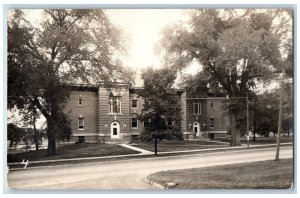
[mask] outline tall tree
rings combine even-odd
[[[118,79],[127,80],[126,75],[124,75],[125,70],[121,65],[119,58],[124,51],[123,38],[120,30],[112,25],[103,10],[67,9],[63,9],[55,10],[50,9],[43,10],[40,24],[36,25],[31,24],[26,18],[26,15],[20,10],[11,10],[10,17],[8,23],[8,108],[12,108],[16,106],[20,109],[37,109],[46,118],[47,124],[48,148],[47,155],[52,155],[56,154],[56,139],[62,140],[70,138],[71,132],[70,121],[63,109],[63,105],[68,97],[68,86],[65,86],[66,83],[103,83],[110,84]]]
[[[232,136],[231,144],[235,146],[240,144],[240,126],[239,121],[243,115],[242,109],[245,105],[247,91],[251,97],[256,86],[260,82],[267,82],[274,77],[274,72],[283,66],[283,62],[282,53],[280,49],[282,42],[281,28],[276,29],[277,25],[276,20],[278,15],[273,15],[268,12],[264,12],[253,10],[220,10],[204,9],[202,10],[194,10],[190,12],[191,17],[188,25],[184,24],[177,24],[165,29],[163,38],[161,42],[162,52],[166,58],[166,66],[175,68],[181,70],[187,66],[193,61],[196,61],[203,66],[203,72],[206,74],[210,81],[217,82],[221,85],[224,91],[229,97],[228,106]],[[285,11],[279,12],[284,14]]]
[[[166,135],[173,137],[169,137],[177,139],[181,137],[180,132],[181,109],[180,102],[180,97],[178,91],[174,87],[176,77],[176,73],[168,69],[161,69],[155,70],[151,68],[147,68],[142,74],[142,78],[144,81],[144,88],[137,93],[145,100],[143,111],[143,113],[140,118],[143,122],[149,122],[148,126],[146,126],[144,134],[151,139],[153,134],[161,137]],[[167,132],[168,134],[164,133]]]

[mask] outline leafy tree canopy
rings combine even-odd
[[[269,82],[275,77],[277,72],[288,71],[291,67],[292,50],[291,39],[292,34],[291,27],[291,14],[289,10],[232,10],[200,9],[200,10],[190,10],[190,20],[188,24],[178,23],[168,27],[164,30],[161,42],[161,52],[165,58],[165,66],[173,68],[179,71],[186,67],[192,62],[197,62],[202,65],[203,69],[200,75],[204,75],[208,81],[219,84],[225,94],[234,99],[229,101],[229,107],[232,136],[232,145],[240,145],[239,137],[240,137],[238,120],[243,112],[239,108],[243,106],[239,100],[245,101],[246,93],[253,96],[253,91],[260,82]],[[204,78],[196,78],[201,81]]]
[[[61,9],[57,10],[51,9],[42,10],[42,15],[40,24],[36,25],[31,24],[22,10],[11,10],[8,25],[8,108],[10,109],[16,106],[20,109],[32,109],[36,108],[47,119],[47,132],[49,144],[48,151],[48,155],[55,154],[55,139],[69,139],[71,132],[70,121],[63,110],[63,104],[68,97],[68,87],[65,83],[90,83],[97,84],[102,83],[112,85],[116,80],[130,81],[130,72],[124,69],[121,64],[120,57],[124,52],[124,40],[121,31],[111,24],[103,10],[86,9]]]
[[[156,70],[151,68],[149,68],[142,72],[142,78],[144,81],[144,87],[138,93],[145,101],[143,112],[140,118],[144,122],[150,121],[149,125],[146,128],[146,134],[156,133],[160,136],[163,131],[169,130],[173,131],[175,135],[175,133],[180,131],[181,110],[179,90],[174,89],[174,84],[176,77],[176,73],[168,69],[160,69]],[[167,125],[168,121],[173,123],[171,127]],[[175,138],[180,138],[178,134]]]

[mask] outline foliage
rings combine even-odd
[[[9,123],[7,126],[8,132],[8,136],[7,137],[10,142],[9,147],[10,148],[14,146],[16,148],[18,144],[22,141],[22,131],[17,126],[12,123]]]
[[[269,10],[265,12],[261,12],[257,10],[224,10],[202,9],[190,11],[190,20],[188,25],[182,24],[176,24],[165,29],[163,38],[161,41],[161,52],[165,57],[165,66],[181,70],[186,67],[192,62],[196,61],[203,66],[203,73],[209,81],[220,84],[225,94],[229,96],[228,107],[230,114],[230,119],[232,135],[232,145],[240,145],[240,140],[239,117],[241,117],[242,100],[245,100],[247,91],[250,96],[254,94],[253,91],[260,82],[270,82],[274,77],[274,72],[281,71],[283,65],[290,69],[291,65],[284,64],[284,54],[289,54],[286,52],[281,52],[280,47],[285,45],[288,46],[291,41],[286,35],[291,34],[291,17],[284,17],[288,15],[286,10]],[[291,48],[283,48],[287,52]]]
[[[145,102],[142,115],[140,116],[140,120],[145,121],[150,121],[149,125],[145,127],[145,130],[141,137],[144,139],[151,139],[152,135],[156,135],[157,137],[161,138],[165,137],[178,139],[179,138],[177,134],[180,130],[181,111],[180,100],[180,96],[177,90],[173,87],[176,77],[176,73],[168,69],[160,69],[156,70],[149,68],[142,72],[142,78],[144,81],[144,87],[138,92],[139,96],[143,97]],[[167,125],[167,121],[172,122],[173,125],[169,126]]]
[[[71,135],[70,121],[64,111],[64,104],[68,98],[69,92],[68,86],[65,86],[66,83],[91,83],[96,84],[100,83],[111,84],[117,80],[129,81],[128,75],[131,73],[124,70],[118,57],[121,56],[124,50],[123,39],[120,30],[112,25],[103,10],[65,9],[53,10],[55,9],[47,9],[42,12],[42,17],[39,25],[33,25],[26,18],[25,14],[20,10],[11,10],[10,17],[8,23],[8,109],[16,107],[20,109],[31,110],[37,110],[47,119],[48,155],[52,155],[56,153],[56,139],[63,140],[68,140]]]
[[[17,126],[12,123],[9,123],[8,126],[8,139],[10,142],[9,148],[13,148],[12,147],[16,148],[18,144],[22,143],[25,144],[25,148],[27,149],[28,148],[33,144],[37,145],[36,144],[36,139],[38,142],[38,146],[40,146],[42,141],[42,139],[45,135],[45,131],[43,130],[37,130],[37,132],[34,132],[34,130],[30,128],[21,128]]]
[[[271,132],[277,133],[277,127],[276,123],[278,122],[278,113],[279,109],[278,105],[279,95],[279,89],[274,89],[264,93],[258,97],[258,101],[254,103],[255,107],[254,108],[254,116],[256,121],[254,131],[266,136],[268,136],[268,133]],[[283,122],[282,131],[288,133],[288,131],[293,129],[293,123],[292,102],[291,95],[292,97],[291,90],[291,84],[285,84],[283,98],[283,118],[282,116]]]
[[[146,130],[141,133],[140,136],[140,140],[145,141],[152,141],[155,137],[159,139],[174,140],[182,140],[182,133],[180,131],[171,129],[165,129],[167,130],[155,131],[151,131],[151,132]]]

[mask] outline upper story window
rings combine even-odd
[[[197,100],[193,101],[193,114],[198,115],[202,114],[201,113],[201,104],[200,100]]]
[[[213,109],[214,107],[214,102],[212,100],[210,103],[210,108]]]
[[[132,100],[132,108],[137,108],[138,106],[138,101],[136,100]]]
[[[121,97],[119,96],[115,96],[111,97],[109,102],[110,104],[110,111],[108,112],[113,113],[121,113]]]
[[[82,106],[82,96],[80,95],[78,99],[78,106]]]
[[[78,119],[78,129],[80,130],[84,130],[84,119],[81,115]]]

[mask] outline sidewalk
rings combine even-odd
[[[129,145],[123,144],[119,144],[121,146],[141,152],[142,153],[136,154],[121,155],[111,156],[91,157],[81,158],[63,159],[55,160],[33,161],[29,161],[27,168],[28,169],[35,167],[46,166],[60,165],[69,164],[80,163],[103,162],[107,162],[115,160],[134,159],[138,158],[153,157],[155,156],[153,152],[145,150]],[[243,150],[260,148],[275,147],[277,144],[270,144],[266,145],[251,145],[248,149],[246,145],[235,147],[230,147],[214,148],[208,149],[188,150],[180,151],[160,152],[158,153],[157,157],[175,156],[184,155],[194,154],[209,153],[223,152],[239,150]],[[17,163],[8,163],[9,169],[11,171],[17,170],[21,170],[25,169],[22,161]],[[294,143],[282,143],[281,146],[292,146]]]
[[[130,148],[128,149],[134,150],[140,152],[142,153],[140,154],[147,154],[145,155],[150,154],[154,154],[154,152],[149,151],[139,148],[126,144],[120,144],[118,145],[122,146],[126,148]]]

